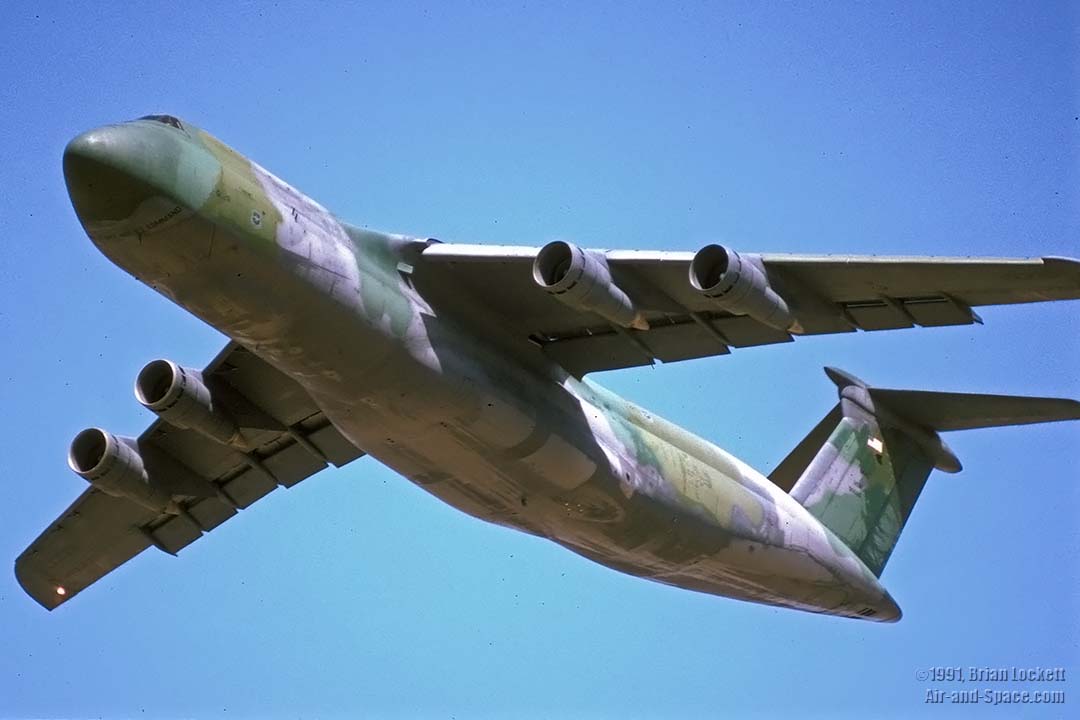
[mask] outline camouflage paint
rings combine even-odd
[[[217,162],[220,168],[214,190],[198,210],[206,216],[214,218],[215,223],[230,232],[265,241],[267,247],[276,249],[275,242],[279,227],[283,220],[281,212],[268,198],[251,163],[205,132],[196,131],[194,138]]]
[[[879,576],[897,542],[904,525],[933,467],[929,459],[911,439],[898,430],[883,426],[872,416],[842,401],[841,406],[845,414],[827,442],[792,489],[792,496],[807,507],[811,514],[832,531],[840,541],[852,549],[875,575]]]
[[[620,571],[693,590],[815,612],[886,621],[899,619],[899,608],[858,556],[793,498],[726,452],[591,383],[577,380],[533,349],[434,310],[412,285],[408,272],[427,241],[349,227],[304,195],[203,132],[185,124],[143,120],[90,132],[69,144],[66,174],[75,208],[92,240],[112,261],[299,381],[346,438],[439,498],[472,515],[550,539],[582,555]],[[98,196],[121,189],[125,203],[105,202]],[[143,155],[161,152],[169,158],[148,160]]]

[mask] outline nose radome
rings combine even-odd
[[[130,217],[141,203],[157,191],[146,183],[144,172],[146,143],[139,141],[139,129],[123,125],[111,125],[89,131],[78,136],[68,143],[63,155],[63,168],[68,191],[76,212],[83,222],[116,221]]]
[[[63,156],[64,175],[73,207],[87,230],[118,224],[129,219],[137,225],[135,215],[149,198],[159,198],[165,200],[152,205],[172,204],[198,210],[210,194],[220,173],[220,165],[202,144],[193,141],[189,134],[177,126],[158,121],[141,120],[128,123],[104,126],[79,135],[68,143]]]

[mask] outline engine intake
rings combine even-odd
[[[747,315],[763,323],[785,331],[796,329],[796,321],[785,300],[772,289],[763,271],[753,262],[734,251],[712,243],[700,249],[692,259],[689,270],[689,280],[694,289],[724,309],[734,314]]]
[[[583,250],[577,246],[563,241],[553,241],[542,248],[533,262],[533,277],[536,284],[562,302],[573,308],[593,312],[618,326],[643,330],[648,329],[649,324],[625,292],[614,283],[606,260],[603,256]]]
[[[73,471],[92,485],[110,496],[125,498],[151,510],[162,511],[170,504],[171,495],[151,484],[135,440],[130,438],[119,438],[99,428],[89,428],[77,434],[70,445],[68,456],[68,465]]]
[[[168,360],[160,359],[149,362],[140,372],[135,383],[135,396],[140,403],[170,424],[179,428],[195,430],[220,443],[231,445],[243,445],[237,424],[214,400],[211,390],[205,384],[199,371],[182,367]]]

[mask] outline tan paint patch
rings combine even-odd
[[[528,466],[549,483],[563,490],[576,488],[588,480],[596,470],[596,464],[575,447],[556,435],[551,435],[540,449],[522,460]]]
[[[515,407],[489,395],[481,400],[479,416],[468,428],[478,438],[504,450],[523,443],[531,434],[536,426],[535,421]]]

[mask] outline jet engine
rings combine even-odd
[[[704,247],[695,254],[689,267],[689,279],[693,288],[725,310],[735,314],[749,316],[763,323],[787,331],[797,324],[785,300],[772,289],[763,271],[751,261],[734,251],[719,245],[712,244]]]
[[[606,260],[603,256],[583,250],[575,245],[562,241],[552,241],[540,250],[533,263],[533,277],[536,284],[562,302],[573,308],[594,312],[617,326],[642,330],[648,329],[648,323],[625,292],[614,283]]]
[[[135,396],[141,404],[175,427],[195,430],[218,442],[225,444],[242,444],[237,424],[227,413],[215,403],[211,391],[205,384],[199,371],[182,367],[168,360],[159,359],[150,362],[138,374],[135,384]]]
[[[92,485],[110,496],[128,499],[144,507],[159,512],[165,510],[171,500],[171,494],[152,485],[134,439],[130,438],[119,438],[99,428],[89,428],[77,434],[69,447],[68,464],[73,471]]]

